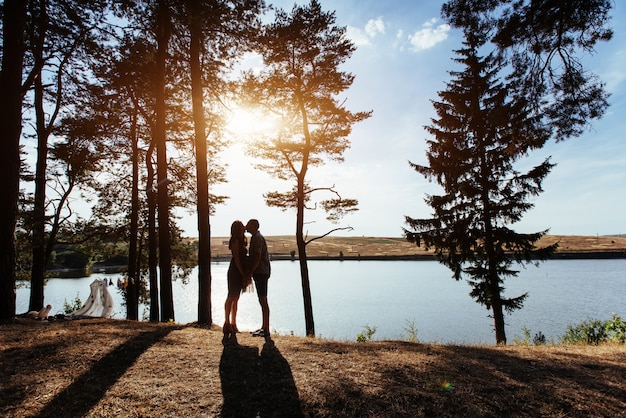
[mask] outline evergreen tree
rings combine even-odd
[[[324,164],[326,160],[343,161],[343,153],[349,146],[348,136],[353,124],[370,117],[370,112],[350,112],[337,97],[351,86],[354,78],[352,74],[339,71],[338,67],[350,57],[355,47],[345,36],[345,28],[335,26],[335,14],[322,11],[318,1],[312,0],[307,6],[294,6],[291,15],[282,10],[276,11],[276,21],[265,28],[260,36],[259,45],[267,69],[260,74],[249,74],[246,84],[246,96],[277,113],[283,121],[280,130],[270,141],[255,141],[250,150],[253,156],[262,158],[269,163],[256,166],[283,180],[293,180],[293,188],[286,192],[272,192],[265,194],[267,204],[284,210],[294,208],[296,212],[296,237],[302,283],[307,337],[315,335],[306,250],[306,245],[314,239],[327,235],[332,231],[307,241],[304,236],[305,210],[315,207],[312,195],[317,192],[330,193],[330,198],[319,202],[331,221],[337,221],[346,213],[356,210],[357,200],[342,198],[334,187],[312,187],[306,177],[310,169]]]
[[[509,87],[511,94],[525,97],[529,105],[528,110],[541,117],[545,125],[551,127],[553,138],[557,141],[580,135],[594,120],[602,117],[608,106],[605,86],[598,77],[583,66],[581,59],[582,54],[593,54],[595,46],[598,42],[611,40],[613,32],[607,25],[610,18],[609,13],[614,4],[613,0],[448,0],[442,7],[442,14],[450,24],[465,31],[476,30],[486,34],[486,38],[497,48],[498,55],[509,63],[512,69]]]
[[[440,184],[445,194],[428,196],[425,200],[433,210],[433,217],[428,219],[405,218],[409,228],[404,230],[407,239],[427,248],[433,247],[440,262],[452,270],[454,279],[459,280],[465,273],[472,288],[470,295],[479,303],[492,311],[497,344],[506,344],[504,311],[509,313],[521,307],[528,294],[513,297],[504,297],[504,279],[519,274],[512,267],[514,262],[527,263],[545,259],[557,246],[538,248],[534,245],[547,231],[527,234],[514,232],[509,226],[521,219],[523,213],[532,208],[529,198],[541,192],[541,183],[553,166],[548,159],[526,173],[518,173],[513,164],[532,149],[541,147],[550,136],[539,119],[528,112],[529,104],[521,97],[510,96],[507,85],[502,84],[497,77],[502,66],[493,54],[481,59],[478,54],[484,38],[467,33],[463,49],[456,51],[459,57],[454,60],[463,65],[464,71],[450,72],[452,79],[434,104],[437,116],[426,129],[435,139],[428,141],[427,166],[410,163],[416,171]]]

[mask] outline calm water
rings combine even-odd
[[[433,261],[311,261],[309,265],[316,335],[326,338],[352,341],[367,326],[377,329],[372,339],[407,339],[409,323],[417,327],[417,339],[424,342],[494,344],[495,340],[490,312],[469,297],[470,286],[463,281],[454,282],[448,269]],[[505,295],[510,297],[530,292],[523,309],[506,316],[508,341],[523,337],[523,327],[530,328],[532,336],[538,331],[558,342],[569,324],[577,324],[588,318],[607,319],[614,313],[626,319],[626,260],[552,260],[535,267],[529,267],[521,271],[518,278],[507,279]],[[302,295],[298,262],[276,260],[272,265],[272,275],[269,284],[272,329],[284,334],[305,335]],[[108,277],[116,282],[119,275],[94,274],[89,277],[77,279],[50,279],[45,290],[45,303],[53,305],[52,313],[62,312],[64,300],[70,302],[78,295],[83,302],[89,297],[89,285],[96,278]],[[197,285],[195,274],[189,284],[174,282],[174,303],[176,322],[187,323],[197,320]],[[213,287],[213,321],[221,325],[224,317],[223,304],[226,293],[226,277],[227,263],[214,263],[212,267]],[[239,304],[238,325],[241,330],[255,330],[260,324],[260,310],[255,293],[242,295]],[[25,312],[28,307],[29,289],[24,287],[17,290],[17,313]],[[125,318],[121,296],[113,285],[109,290],[116,302],[115,318]],[[139,313],[147,315],[146,307],[142,307]]]

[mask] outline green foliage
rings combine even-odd
[[[377,327],[370,327],[369,325],[365,325],[364,327],[363,325],[363,332],[359,333],[357,336],[357,342],[367,342],[371,341],[372,337],[375,333],[377,329],[375,328]]]
[[[544,124],[549,127],[556,141],[580,135],[588,126],[592,120],[601,118],[608,107],[607,94],[604,83],[594,74],[582,65],[581,57],[595,53],[596,43],[609,41],[613,36],[613,30],[609,27],[611,9],[615,7],[615,2],[610,0],[570,0],[566,1],[552,0],[537,1],[531,0],[507,0],[495,1],[473,0],[447,0],[442,7],[442,15],[448,23],[474,36],[480,36],[491,45],[495,46],[499,57],[503,58],[512,66],[510,91],[516,96],[527,98],[530,104],[529,113],[540,115]]]
[[[415,322],[413,319],[412,321],[406,320],[406,325],[404,329],[408,336],[407,341],[415,343],[419,343],[419,339],[417,338],[418,330],[418,329],[415,324]]]
[[[74,245],[60,244],[55,246],[50,258],[48,266],[49,269],[62,268],[67,269],[86,270],[93,260],[93,254],[90,249],[82,245]]]
[[[64,310],[65,314],[70,314],[76,311],[82,307],[84,305],[79,297],[79,293],[78,292],[74,300],[70,302],[68,302],[66,298],[64,301]]]
[[[466,34],[464,48],[456,51],[458,57],[455,61],[464,66],[464,71],[451,71],[452,80],[446,84],[447,90],[438,93],[440,100],[433,103],[437,116],[426,129],[433,138],[428,141],[427,159],[429,165],[410,164],[417,172],[439,184],[444,193],[426,195],[425,202],[433,209],[432,218],[404,218],[409,227],[404,230],[407,240],[434,250],[438,260],[453,272],[453,277],[458,280],[465,276],[472,287],[470,296],[493,313],[496,343],[506,344],[504,313],[510,313],[522,307],[527,294],[505,298],[504,279],[517,276],[519,271],[513,268],[514,263],[526,264],[544,260],[557,249],[555,245],[541,248],[534,246],[546,232],[518,233],[510,228],[533,206],[530,200],[542,191],[541,184],[553,166],[547,159],[526,173],[520,172],[515,168],[518,161],[534,148],[542,146],[549,137],[549,131],[540,124],[540,119],[528,114],[528,104],[523,98],[511,94],[509,87],[499,76],[505,65],[492,54],[483,57],[479,55],[485,45],[478,35]]]
[[[610,320],[606,321],[605,326],[605,331],[609,342],[619,343],[626,344],[626,321],[622,320],[619,316],[614,313]]]
[[[524,335],[522,339],[520,339],[517,337],[514,338],[514,344],[518,345],[522,345],[526,346],[530,345],[530,338],[531,330],[525,326],[524,326],[522,330]]]
[[[588,344],[595,345],[607,342],[618,343],[622,344],[626,343],[626,321],[614,313],[610,319],[604,321],[597,319],[588,319],[575,326],[568,325],[566,333],[562,338],[563,344]]]

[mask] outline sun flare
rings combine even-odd
[[[279,128],[279,119],[262,113],[257,110],[245,107],[238,107],[230,110],[226,128],[229,133],[235,137],[241,139],[253,139],[257,136],[265,136],[270,135]]]

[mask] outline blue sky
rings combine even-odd
[[[349,36],[358,48],[343,68],[356,76],[353,86],[343,95],[352,111],[373,110],[371,118],[354,126],[350,139],[352,147],[344,153],[345,162],[317,167],[309,177],[316,186],[336,186],[343,196],[358,199],[360,211],[345,217],[338,225],[327,223],[321,211],[307,213],[305,233],[318,236],[337,226],[351,226],[354,230],[341,232],[336,235],[360,236],[401,237],[405,214],[414,218],[428,218],[432,212],[424,202],[425,194],[442,192],[437,184],[431,183],[410,168],[408,161],[424,164],[427,134],[423,128],[435,114],[431,102],[449,79],[448,71],[454,68],[453,51],[461,46],[461,34],[445,25],[440,16],[441,2],[406,0],[375,1],[371,0],[321,0],[323,10],[336,10],[337,24],[347,27]],[[549,155],[557,165],[544,182],[544,192],[533,201],[535,205],[513,229],[522,232],[534,232],[550,228],[550,234],[569,235],[601,235],[626,233],[626,139],[626,4],[615,2],[612,14],[613,40],[598,46],[596,55],[584,58],[588,69],[601,77],[611,95],[609,112],[582,136],[558,143],[551,143],[521,162],[520,169],[534,165]],[[295,231],[295,212],[266,207],[262,196],[266,191],[290,189],[292,184],[273,180],[265,173],[252,169],[253,162],[236,143],[222,157],[228,165],[229,183],[218,187],[213,191],[231,196],[227,205],[220,206],[211,220],[212,236],[227,236],[232,220],[258,218],[264,235],[293,235]],[[181,223],[189,236],[196,236],[196,215],[184,213]],[[272,2],[290,11],[294,0]]]

